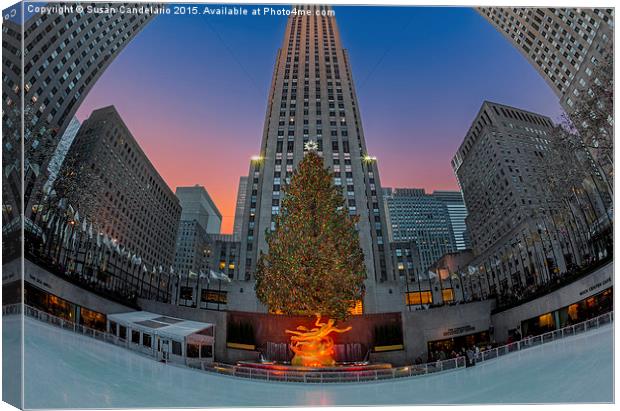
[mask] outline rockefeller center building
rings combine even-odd
[[[365,285],[366,293],[362,312],[380,312],[400,310],[403,296],[399,292],[397,278],[392,266],[377,163],[367,150],[348,53],[343,47],[334,16],[316,15],[328,6],[306,6],[310,13],[289,16],[282,45],[278,52],[268,100],[262,141],[258,155],[252,159],[247,184],[246,203],[240,241],[241,251],[237,281],[253,283],[257,261],[261,251],[266,252],[265,230],[274,228],[274,218],[279,213],[285,185],[289,183],[293,172],[309,148],[314,146],[326,165],[334,174],[334,183],[340,186],[351,215],[359,215],[358,229],[367,271]],[[251,287],[232,285],[231,290],[231,309],[264,311],[252,292],[238,293],[239,289]]]

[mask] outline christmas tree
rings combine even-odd
[[[294,173],[289,186],[285,190],[280,212],[275,221],[275,230],[267,232],[268,253],[259,255],[256,277],[256,295],[272,312],[303,315],[318,314],[337,319],[346,319],[354,302],[363,298],[363,283],[365,276],[364,256],[359,244],[359,237],[355,226],[359,216],[350,216],[340,188],[332,183],[333,175],[323,165],[323,160],[314,150],[309,150]]]

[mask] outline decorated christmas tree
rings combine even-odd
[[[285,192],[280,211],[275,222],[275,231],[267,231],[268,252],[260,256],[257,269],[256,293],[260,301],[266,305],[270,311],[284,314],[321,315],[336,319],[345,319],[354,303],[363,298],[363,283],[365,276],[364,256],[359,244],[359,237],[355,225],[359,216],[350,216],[340,188],[333,184],[333,175],[324,167],[322,158],[311,148],[299,164]]]

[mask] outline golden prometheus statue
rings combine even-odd
[[[294,335],[291,338],[290,348],[295,354],[291,362],[293,366],[320,367],[335,366],[334,351],[334,340],[328,335],[333,332],[340,333],[345,333],[353,328],[350,326],[343,329],[339,329],[334,326],[336,320],[330,319],[325,323],[321,323],[321,314],[314,314],[317,316],[315,323],[316,328],[309,329],[303,326],[298,326],[297,331],[285,330],[286,333]]]

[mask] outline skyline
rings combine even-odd
[[[458,189],[450,161],[484,100],[491,100],[547,115],[556,121],[561,111],[557,97],[522,55],[498,32],[471,8],[360,7],[340,6],[334,8],[344,45],[350,52],[353,79],[356,83],[365,135],[371,154],[378,157],[382,186],[426,188],[427,192]],[[95,108],[114,104],[153,164],[173,191],[177,186],[204,185],[223,215],[222,233],[232,233],[238,178],[247,174],[250,156],[259,151],[267,100],[276,52],[280,45],[287,17],[165,16],[158,17],[128,45],[97,83],[78,111],[77,116],[83,122]],[[212,65],[214,55],[219,59]]]

